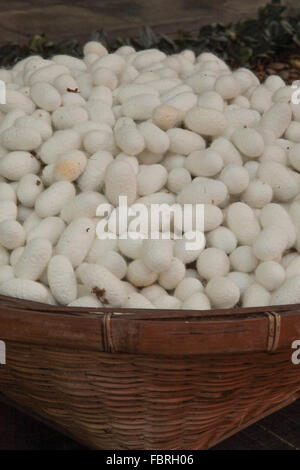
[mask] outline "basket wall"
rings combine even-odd
[[[300,368],[291,363],[291,349],[273,353],[261,352],[234,354],[199,355],[188,357],[162,356],[110,353],[27,344],[18,341],[7,341],[7,366],[0,366],[0,391],[20,406],[28,409],[90,448],[97,449],[206,449],[253,422],[296,399],[300,393]]]

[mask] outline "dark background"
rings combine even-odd
[[[197,31],[199,26],[217,22],[230,23],[253,16],[257,12],[257,8],[269,3],[265,0],[142,0],[66,0],[62,2],[54,0],[0,0],[0,44],[10,41],[19,43],[24,42],[35,34],[44,33],[51,39],[57,41],[64,39],[76,38],[82,41],[88,40],[92,32],[103,28],[113,36],[133,36],[137,34],[140,26],[147,25],[159,32],[176,34],[177,30]],[[283,0],[282,4],[289,5],[291,14],[296,7],[299,9],[299,0]]]

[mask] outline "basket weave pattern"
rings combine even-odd
[[[300,367],[292,364],[290,342],[300,336],[300,309],[293,306],[291,310],[279,309],[277,321],[262,309],[253,312],[237,311],[235,320],[231,312],[180,312],[181,318],[174,312],[135,312],[116,315],[57,308],[5,299],[0,302],[0,339],[5,339],[7,347],[7,365],[0,367],[0,392],[21,406],[37,415],[90,448],[103,449],[201,449],[208,448],[249,424],[300,397]],[[249,341],[241,351],[239,335]],[[77,326],[82,328],[82,336],[76,331]],[[149,327],[153,336],[148,338]],[[53,323],[47,323],[48,316]]]

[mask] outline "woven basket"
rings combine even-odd
[[[93,449],[206,449],[254,422],[295,400],[300,396],[300,365],[293,365],[291,343],[300,338],[300,305],[249,309],[219,310],[203,312],[191,311],[127,310],[117,313],[108,308],[104,310],[55,307],[0,296],[0,339],[6,342],[7,354],[6,365],[0,365],[0,392],[18,406]]]

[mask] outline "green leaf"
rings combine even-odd
[[[284,19],[285,20],[281,20],[281,24],[283,28],[288,34],[293,35],[294,31],[294,27],[292,25],[288,20]]]
[[[29,48],[34,52],[42,52],[45,45],[47,41],[46,37],[44,35],[40,35],[38,34],[34,36],[30,43]]]

